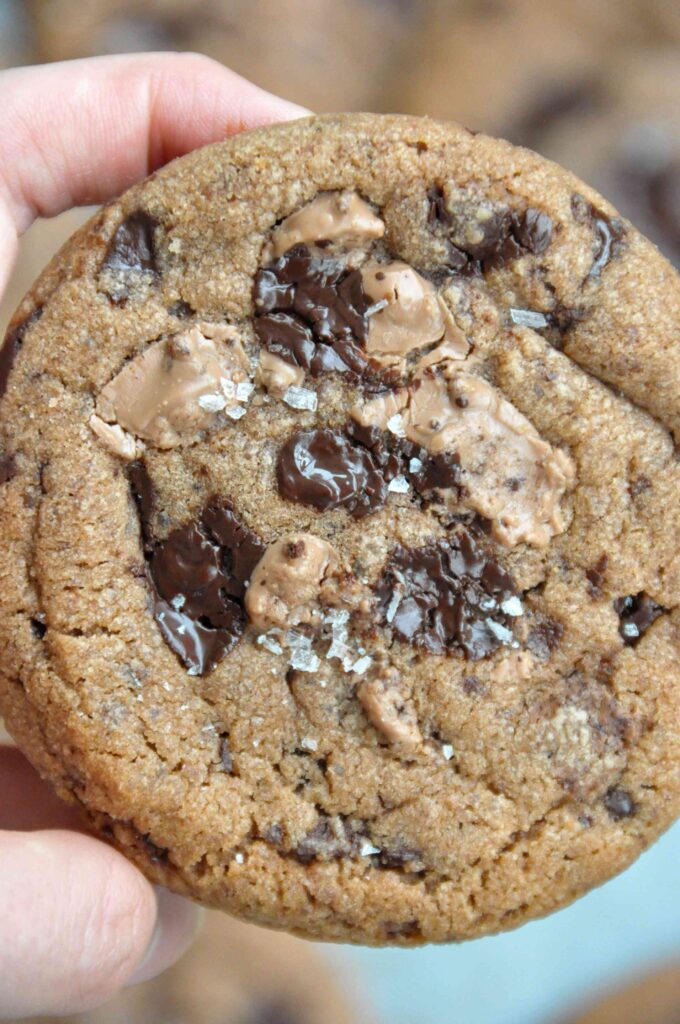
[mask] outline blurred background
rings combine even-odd
[[[680,0],[0,0],[0,68],[106,53],[152,49],[188,49],[205,52],[266,88],[318,111],[361,110],[409,112],[450,119],[527,146],[561,163],[597,187],[680,267]],[[680,1024],[680,826],[675,827],[627,873],[557,915],[511,934],[454,947],[405,951],[318,947],[211,915],[199,944],[175,970],[81,1020],[99,1024],[553,1024]],[[10,288],[0,306],[0,334],[18,302],[45,263],[90,211],[73,211],[54,220],[37,222],[24,237]]]

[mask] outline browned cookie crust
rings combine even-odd
[[[0,358],[3,379],[0,632],[3,648],[0,707],[15,738],[60,793],[82,803],[95,826],[158,882],[245,917],[319,938],[401,944],[472,937],[515,925],[562,905],[626,866],[673,821],[680,808],[678,634],[680,479],[674,440],[680,433],[679,284],[672,267],[596,193],[538,156],[458,127],[412,118],[351,115],[313,119],[250,133],[174,162],[98,214],[53,261],[18,311]]]

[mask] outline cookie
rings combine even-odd
[[[17,0],[0,0],[0,69],[26,63],[32,58],[32,39],[27,17],[23,5]]]
[[[535,154],[457,127],[417,118],[346,114],[250,132],[172,163],[98,213],[51,263],[19,308],[0,354],[2,457],[0,636],[3,646],[0,707],[10,731],[40,771],[155,882],[254,921],[325,939],[405,944],[482,936],[555,909],[624,868],[675,819],[680,807],[678,613],[680,582],[678,276],[661,255],[595,191]]]
[[[355,992],[345,979],[339,979],[335,968],[309,945],[291,937],[250,926],[216,913],[208,914],[197,941],[179,963],[151,982],[125,990],[104,1006],[73,1018],[58,1018],[80,1024],[145,1024],[168,1021],[178,1024],[288,1024],[357,1024],[362,1020],[377,1021],[374,1010],[361,999],[350,998],[348,991]],[[47,1024],[56,1018],[36,1018],[33,1024]]]
[[[189,0],[91,0],[85,5],[74,0],[26,0],[35,31],[42,60],[60,60],[99,54],[152,50],[192,50],[211,56],[268,90],[320,111],[375,108],[382,96],[383,81],[393,61],[399,61],[418,11],[395,0],[346,0],[341,5],[327,0],[286,0],[204,0],[199,15]]]
[[[605,996],[574,1016],[560,1018],[560,1024],[675,1024],[680,1014],[680,965],[675,961],[646,975],[616,986]]]

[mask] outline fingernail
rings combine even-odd
[[[163,972],[180,958],[192,943],[199,929],[203,913],[199,907],[159,886],[156,893],[158,908],[155,928],[144,958],[126,984],[126,988],[147,981]]]

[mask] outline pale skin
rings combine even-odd
[[[51,217],[74,206],[104,203],[172,158],[257,125],[299,117],[306,111],[263,91],[217,63],[198,55],[165,53],[101,58],[0,72],[0,296],[6,287],[21,235],[37,217]],[[155,890],[133,866],[114,850],[87,834],[77,814],[53,795],[17,750],[0,746],[0,1018],[83,1012],[110,999],[121,987],[151,978],[172,964],[189,945],[197,927],[197,911],[191,904],[164,891]]]

